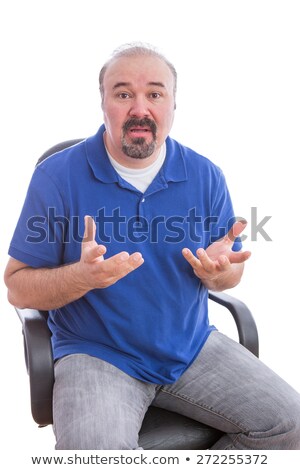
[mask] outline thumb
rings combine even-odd
[[[84,233],[83,242],[91,242],[95,240],[96,230],[96,226],[94,220],[91,216],[85,216],[84,219],[85,225],[85,229]]]

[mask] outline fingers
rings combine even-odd
[[[137,252],[130,255],[126,252],[121,252],[105,260],[102,264],[102,268],[104,272],[108,274],[113,278],[119,279],[123,277],[127,274],[143,264],[144,260],[141,253]]]
[[[228,232],[225,238],[229,239],[232,243],[233,244],[236,238],[243,232],[247,225],[247,221],[245,219],[241,219],[233,224],[231,228]]]
[[[82,247],[81,251],[85,262],[91,262],[95,261],[99,258],[103,257],[106,252],[106,247],[102,245],[98,245],[95,240],[96,232],[96,225],[93,218],[90,216],[85,216],[84,219],[85,228],[82,243]]]
[[[200,248],[201,249],[198,249],[196,253],[200,262],[202,266],[205,270],[206,271],[210,273],[214,273],[216,269],[219,271],[223,271],[229,268],[230,266],[230,262],[226,255],[222,255],[220,256],[217,261],[213,261],[208,255],[204,249]]]
[[[193,254],[189,249],[185,248],[182,252],[185,258],[195,270],[199,269],[201,267],[205,269],[206,271],[211,272],[218,266],[222,270],[227,269],[231,263],[242,263],[249,259],[251,255],[250,251],[244,251],[234,252],[232,250],[228,256],[224,255],[220,255],[216,261],[212,260],[207,254],[205,250],[201,248],[196,251],[197,257],[193,255]]]
[[[91,242],[95,240],[96,230],[96,226],[94,220],[91,216],[85,216],[84,219],[85,225],[85,229],[84,233],[83,242]]]
[[[200,277],[205,273],[214,275],[218,270],[218,272],[226,270],[230,268],[230,261],[227,256],[223,255],[219,257],[218,261],[213,261],[207,254],[205,250],[201,248],[196,251],[197,257],[193,255],[193,254],[189,249],[185,248],[182,252],[185,258],[193,268],[196,274]]]
[[[93,264],[92,268],[93,279],[93,283],[94,287],[99,288],[104,288],[108,287],[112,285],[142,265],[144,261],[142,257],[141,253],[134,253],[130,255],[126,252],[121,252],[105,260],[99,261]]]
[[[103,257],[107,250],[105,246],[103,245],[97,245],[95,241],[95,243],[93,246],[89,246],[83,245],[82,252],[83,257],[85,262],[94,262],[98,260],[103,260]],[[85,243],[87,242],[82,242]]]
[[[250,258],[251,254],[251,252],[250,251],[246,251],[234,252],[232,251],[229,256],[229,259],[231,263],[242,263],[246,261]]]
[[[202,268],[209,270],[212,268],[213,263],[209,258],[205,252],[205,250],[201,249],[197,250],[197,254],[198,258],[195,256],[193,254],[189,249],[185,248],[182,252],[185,258],[190,264],[194,270],[198,270]]]

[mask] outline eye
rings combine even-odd
[[[125,100],[129,98],[130,98],[130,97],[129,93],[125,92],[121,92],[123,93],[120,93],[117,95],[120,99]]]
[[[158,92],[154,92],[150,93],[150,98],[156,100],[160,98],[161,96],[162,95]]]

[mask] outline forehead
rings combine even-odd
[[[174,77],[168,65],[161,59],[155,56],[147,56],[137,55],[139,56],[121,57],[112,60],[109,64],[104,75],[103,82],[104,88],[112,89],[118,83],[127,83],[133,86],[147,86],[152,83],[161,83],[168,89],[173,90],[174,84]]]

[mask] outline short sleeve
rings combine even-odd
[[[60,189],[46,172],[37,167],[32,177],[21,213],[9,247],[9,255],[18,260],[33,267],[52,267],[61,265],[63,258],[63,247],[64,235],[68,227],[68,219],[62,193]]]
[[[230,195],[223,172],[220,170],[218,182],[216,186],[213,198],[212,207],[212,217],[210,231],[211,229],[211,237],[210,241],[212,243],[225,236],[231,228],[236,220],[234,213],[232,202]],[[240,238],[236,238],[232,248],[233,251],[240,251],[242,248],[242,244]]]

